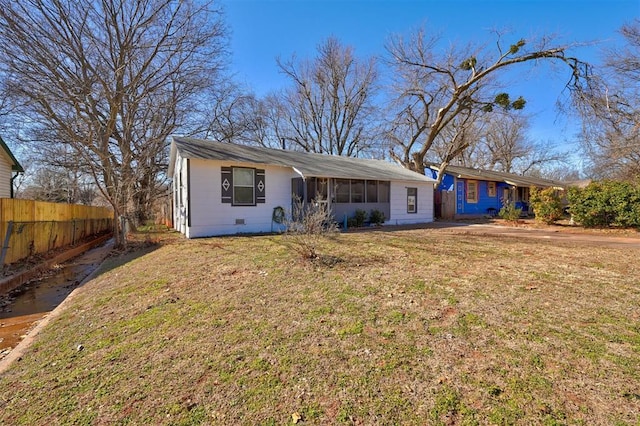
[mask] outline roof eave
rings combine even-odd
[[[24,169],[23,168],[13,154],[2,138],[0,136],[0,145],[6,153],[12,162],[12,168],[11,166],[12,171],[20,173],[24,173]]]

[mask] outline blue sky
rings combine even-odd
[[[317,45],[330,36],[335,36],[344,44],[353,46],[358,56],[385,55],[384,46],[391,34],[407,34],[421,26],[440,34],[445,42],[462,44],[492,41],[490,29],[506,29],[511,31],[515,39],[555,34],[559,44],[599,41],[599,45],[582,47],[573,51],[581,58],[597,63],[600,58],[599,47],[612,46],[620,41],[616,31],[625,23],[640,16],[640,0],[439,0],[369,0],[224,0],[226,19],[231,31],[232,71],[236,73],[238,80],[248,86],[259,96],[286,86],[287,82],[278,71],[275,57],[290,58],[293,54],[301,58],[314,58]],[[513,96],[523,95],[527,100],[526,112],[533,115],[532,137],[561,143],[568,147],[578,147],[573,141],[576,128],[576,121],[557,114],[556,101],[561,94],[565,81],[555,79],[544,65],[532,69],[526,66],[518,70],[528,76],[526,81],[512,88]]]

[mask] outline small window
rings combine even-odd
[[[487,188],[488,196],[491,197],[496,197],[497,193],[496,188],[496,182],[488,182],[487,185],[488,185]]]
[[[390,197],[390,182],[386,181],[379,181],[378,184],[378,202],[381,203],[389,203]]]
[[[347,179],[335,179],[335,203],[349,203],[350,199],[350,181]]]
[[[365,180],[351,180],[351,203],[362,203],[366,200],[364,198],[365,196],[364,192],[365,190]]]
[[[254,180],[255,176],[254,174],[255,170],[247,168],[233,168],[233,205],[255,205]]]
[[[417,188],[407,188],[407,213],[417,213]]]
[[[471,181],[467,181],[467,190],[466,199],[467,203],[477,203],[478,201],[478,183],[477,181],[473,181],[469,180]]]
[[[367,181],[366,184],[366,202],[371,203],[377,203],[378,201],[378,182],[376,181]]]

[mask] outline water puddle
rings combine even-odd
[[[53,268],[51,272],[40,278],[29,282],[5,295],[0,296],[0,358],[17,345],[32,326],[37,321],[56,307],[92,272],[97,268],[112,248],[111,240],[103,245],[92,249],[66,263]]]

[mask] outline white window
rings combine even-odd
[[[487,188],[488,196],[491,197],[496,197],[497,193],[496,188],[496,182],[488,182],[487,185],[488,185]]]
[[[255,190],[254,192],[255,169],[233,167],[233,205],[255,205]]]
[[[467,203],[477,203],[478,201],[478,182],[474,180],[469,180],[466,185],[467,189],[466,198]]]
[[[417,213],[417,188],[407,188],[407,213]]]

